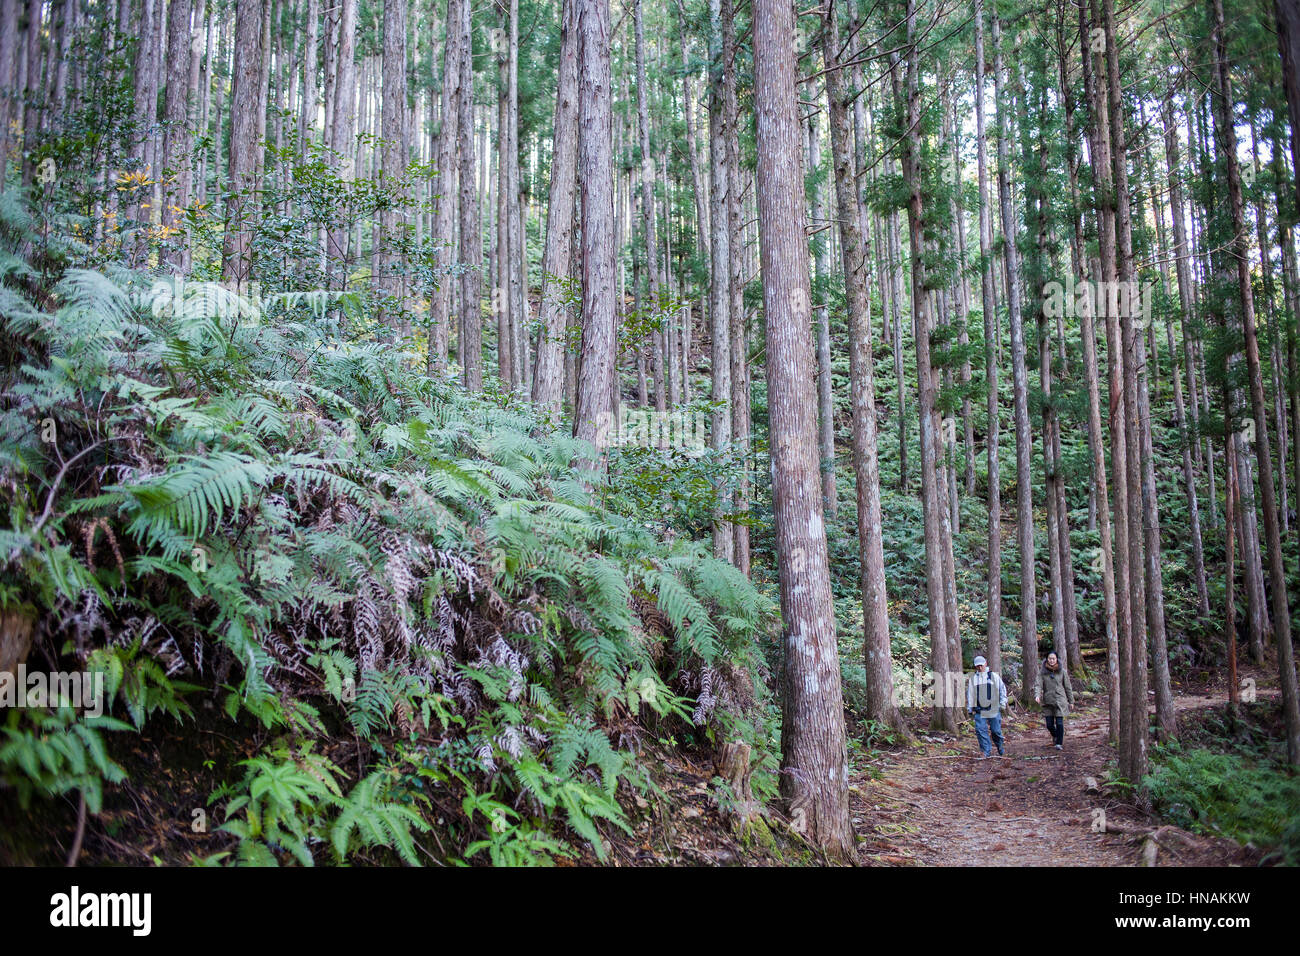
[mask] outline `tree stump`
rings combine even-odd
[[[34,623],[33,617],[19,611],[0,612],[0,672],[7,672],[16,675],[18,666],[26,661],[31,646]]]
[[[722,744],[715,756],[714,765],[716,775],[723,779],[731,790],[731,801],[722,808],[732,830],[741,838],[753,836],[770,839],[770,832],[762,818],[762,811],[753,796],[751,785],[750,746],[742,741],[730,741]]]

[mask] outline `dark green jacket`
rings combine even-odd
[[[1041,699],[1044,714],[1051,716],[1064,716],[1068,714],[1073,702],[1072,692],[1065,680],[1065,672],[1059,665],[1057,670],[1053,671],[1044,666],[1041,673]]]

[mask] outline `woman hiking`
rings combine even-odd
[[[1052,652],[1048,656],[1041,672],[1041,683],[1038,701],[1042,704],[1046,725],[1057,750],[1063,750],[1064,720],[1073,704],[1073,694],[1056,653]]]

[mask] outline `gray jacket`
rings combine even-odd
[[[983,673],[975,672],[968,680],[966,690],[967,708],[973,716],[996,717],[1007,704],[1007,690],[999,674],[989,671]]]

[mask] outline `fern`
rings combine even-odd
[[[384,673],[376,670],[365,670],[362,675],[356,690],[355,700],[349,708],[349,716],[358,733],[363,737],[369,737],[377,730],[388,726],[395,701],[391,690],[389,681]]]
[[[21,805],[26,809],[33,795],[53,797],[75,790],[84,795],[89,812],[99,814],[102,805],[103,785],[118,783],[125,779],[125,772],[109,757],[100,730],[130,730],[128,725],[106,717],[79,719],[70,707],[51,712],[19,708],[8,711],[6,724],[0,730],[0,781],[15,788]]]
[[[411,831],[423,832],[429,829],[429,824],[417,813],[406,805],[390,800],[390,778],[383,770],[377,770],[366,777],[354,788],[343,803],[343,809],[330,831],[332,843],[339,860],[347,858],[350,844],[356,842],[365,847],[382,846],[392,848],[411,866],[419,866]]]
[[[216,451],[205,457],[190,457],[159,477],[120,489],[134,499],[136,513],[127,530],[149,544],[156,544],[171,530],[194,539],[200,538],[208,532],[210,524],[219,524],[227,511],[235,511],[251,500],[255,491],[268,479],[268,465],[244,454]]]
[[[610,744],[609,720],[684,721],[691,679],[756,662],[756,639],[770,627],[776,609],[744,577],[696,543],[668,544],[639,518],[614,512],[604,479],[578,467],[593,450],[519,405],[474,395],[422,375],[412,354],[356,335],[356,311],[341,323],[292,290],[252,303],[206,285],[113,271],[68,273],[35,300],[25,293],[40,279],[12,249],[0,227],[0,335],[11,353],[0,411],[0,490],[11,522],[0,533],[0,550],[15,557],[0,575],[0,594],[21,595],[46,622],[45,648],[111,674],[112,698],[136,729],[161,716],[187,721],[189,687],[224,688],[228,716],[248,715],[288,739],[253,758],[225,823],[241,844],[228,860],[246,863],[313,862],[323,844],[341,861],[368,847],[388,846],[409,864],[422,819],[406,767],[383,758],[395,738],[409,740],[425,770],[500,805],[507,828],[469,834],[454,852],[499,862],[550,861],[571,851],[547,827],[560,823],[601,851],[599,830],[618,823],[617,786],[637,775],[635,755]],[[91,724],[49,724],[59,750],[31,762],[43,724],[9,723],[0,770],[34,795],[92,789],[118,779]],[[306,747],[342,719],[374,749],[344,798],[341,772],[313,775]],[[652,659],[632,602],[649,595],[667,624],[669,657]],[[103,608],[93,629],[73,623],[88,594]],[[0,195],[0,224],[22,230],[23,213]],[[144,619],[172,644],[165,654],[138,636]],[[40,438],[45,419],[55,423],[56,443]],[[51,476],[80,453],[58,488]],[[464,811],[479,822],[488,803]],[[101,549],[111,533],[113,561]],[[52,494],[48,520],[36,522]]]
[[[286,851],[304,866],[314,866],[314,858],[310,847],[314,821],[325,809],[340,804],[342,796],[337,780],[338,768],[323,757],[307,750],[295,755],[282,750],[265,757],[259,756],[240,762],[246,771],[240,794],[228,802],[225,809],[226,821],[219,829],[233,834],[241,840],[241,861],[253,865],[275,865],[277,861],[271,850]]]
[[[165,713],[180,723],[193,712],[180,695],[202,689],[194,685],[172,681],[156,659],[142,652],[141,640],[137,639],[128,647],[104,647],[92,651],[87,662],[87,672],[104,674],[107,707],[120,697],[136,730],[142,729],[148,717],[157,712]]]

